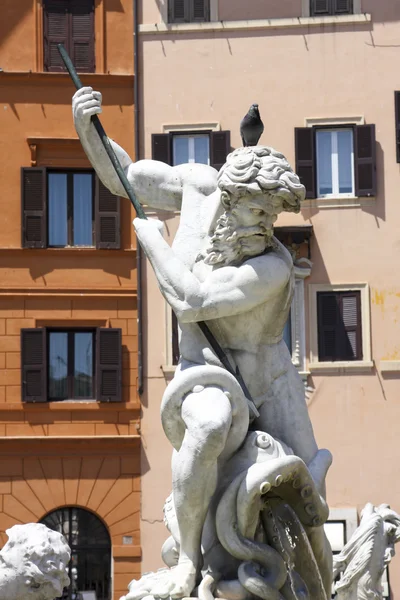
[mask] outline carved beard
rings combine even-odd
[[[240,264],[245,257],[256,256],[263,253],[266,249],[272,245],[273,229],[268,230],[259,226],[240,227],[235,216],[231,212],[225,211],[218,220],[215,231],[211,239],[211,243],[210,247],[206,249],[206,254],[204,262],[215,267],[220,267],[229,265],[234,266]],[[260,249],[260,238],[255,238],[252,244],[251,236],[263,236],[263,242],[261,252]]]

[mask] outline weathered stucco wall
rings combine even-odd
[[[261,141],[283,152],[294,167],[294,128],[305,126],[305,118],[363,117],[366,124],[376,124],[378,193],[375,199],[361,199],[360,206],[327,208],[323,203],[307,202],[299,215],[281,215],[277,225],[313,225],[314,233],[311,242],[312,275],[306,282],[306,329],[308,338],[308,283],[368,283],[370,287],[372,357],[375,366],[367,373],[348,373],[312,374],[308,381],[314,388],[309,408],[319,445],[332,451],[335,459],[328,478],[328,499],[332,507],[362,507],[368,500],[376,503],[389,502],[395,510],[400,510],[400,483],[394,472],[399,457],[398,436],[400,382],[398,374],[381,374],[380,360],[400,360],[400,289],[396,259],[400,243],[398,223],[400,219],[398,193],[400,170],[396,160],[394,105],[394,90],[399,89],[397,73],[400,7],[388,0],[379,3],[362,0],[361,11],[371,14],[371,21],[290,27],[257,29],[251,25],[238,31],[194,31],[183,33],[142,34],[140,48],[142,59],[142,96],[140,109],[143,119],[141,156],[151,158],[151,133],[161,133],[165,124],[219,123],[222,129],[230,129],[232,147],[240,146],[239,123],[251,103],[258,101],[265,128]],[[160,436],[160,454],[149,453],[151,470],[144,474],[142,504],[155,506],[150,519],[141,520],[144,545],[143,566],[145,570],[161,565],[147,540],[168,535],[160,522],[159,503],[151,499],[153,485],[169,494],[171,473],[166,470],[166,444],[160,427],[155,425],[163,381],[160,356],[165,355],[165,335],[150,337],[147,351],[149,404],[142,423],[143,436]],[[301,16],[301,2],[242,3],[219,0],[219,19],[238,19]],[[148,312],[158,314],[157,331],[166,329],[161,321],[164,307],[153,277],[150,273],[147,279]],[[142,23],[147,24],[158,22],[156,2],[144,3]],[[395,593],[400,589],[400,578],[395,561],[390,570],[392,588]]]

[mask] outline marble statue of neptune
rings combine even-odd
[[[320,507],[324,502],[324,478],[331,459],[328,451],[318,451],[304,396],[304,387],[282,338],[283,329],[289,314],[294,285],[293,264],[290,254],[273,235],[273,225],[281,211],[298,212],[306,191],[283,155],[271,148],[263,146],[240,148],[230,154],[220,172],[207,165],[186,164],[173,167],[158,161],[144,160],[133,163],[124,150],[112,141],[113,147],[140,203],[154,209],[180,211],[180,225],[171,248],[162,236],[162,223],[154,219],[134,219],[134,226],[141,245],[154,270],[161,292],[177,316],[180,328],[180,361],[173,380],[167,389],[162,402],[162,421],[165,432],[174,448],[172,461],[173,489],[165,519],[175,541],[176,564],[160,576],[148,579],[144,588],[133,585],[126,598],[138,599],[144,596],[182,598],[190,595],[201,580],[200,572],[212,574],[216,582],[229,560],[226,551],[232,544],[223,536],[229,527],[218,507],[224,489],[240,471],[236,457],[248,446],[258,444],[254,460],[268,447],[271,451],[265,461],[271,461],[270,469],[274,469],[274,485],[287,491],[288,504],[303,515],[302,520],[326,591],[331,583],[331,554],[324,537],[322,523],[328,514]],[[101,112],[101,94],[85,86],[72,98],[75,126],[88,157],[101,180],[113,194],[122,196],[126,194],[91,122],[91,116]],[[206,323],[233,365],[238,367],[253,400],[246,399],[235,378],[224,369],[197,325],[201,320]],[[288,582],[286,595],[261,593],[264,598],[307,598],[304,594],[290,595],[295,583]],[[285,585],[287,562],[284,577],[273,576],[276,591]],[[292,487],[287,482],[300,472],[307,484],[295,479]],[[234,561],[241,560],[241,552],[228,550]],[[171,566],[173,552],[165,551],[166,563]],[[287,470],[297,460],[304,466]],[[298,486],[299,495],[295,502],[293,495]],[[313,505],[308,498],[318,496]],[[254,438],[254,432],[261,432],[253,444]]]

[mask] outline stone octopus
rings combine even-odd
[[[225,465],[204,526],[202,541],[203,565],[201,577],[192,595],[202,600],[221,598],[229,600],[247,600],[256,597],[266,600],[327,600],[323,578],[317,565],[319,555],[331,552],[323,532],[323,524],[328,517],[329,509],[321,493],[326,472],[331,463],[331,454],[326,450],[320,450],[308,466],[285,444],[263,431],[247,431],[242,444]],[[162,558],[169,568],[146,574],[139,581],[133,580],[129,585],[129,593],[120,600],[140,600],[150,595],[156,580],[159,584],[178,563],[180,535],[171,493],[164,506],[164,521],[171,535],[163,545]],[[179,390],[169,389],[168,395],[164,396],[162,414],[167,424],[164,428],[175,443],[181,427],[175,416],[179,414],[174,405],[183,395],[181,385]],[[214,366],[214,379],[220,378],[219,384],[227,389],[234,411],[241,412],[235,404],[242,394],[235,394],[233,382],[226,383],[228,373]],[[200,368],[195,381],[201,384],[201,373]],[[209,382],[210,366],[205,371]]]

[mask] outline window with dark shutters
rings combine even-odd
[[[47,396],[46,339],[46,332],[45,328],[38,328],[36,329],[21,329],[21,365],[22,387],[22,401],[27,402],[47,402]]]
[[[114,195],[105,187],[96,175],[95,193],[96,235],[96,247],[100,249],[120,249],[120,198]]]
[[[83,72],[95,72],[94,31],[94,0],[44,0],[43,10],[44,52],[44,71],[65,71],[62,60],[57,48],[57,43],[63,43],[71,58],[77,70]]]
[[[119,249],[121,245],[120,198],[114,195],[102,184],[92,170],[59,170],[33,167],[21,169],[21,221],[22,239],[21,244],[23,248],[70,247],[93,247],[95,242],[98,249]]]
[[[360,291],[346,291],[342,292],[317,292],[318,347],[318,353],[319,361],[345,361],[362,360],[361,302],[361,296]]]
[[[226,160],[227,155],[230,151],[230,131],[212,131],[203,135],[209,135],[210,163],[211,166],[218,170],[222,167]],[[172,153],[174,133],[168,133],[166,134],[152,134],[152,156],[153,160],[157,160],[173,165],[173,151]],[[196,131],[185,134],[185,137],[198,134]],[[175,134],[178,136],[184,134]]]
[[[310,0],[310,16],[316,16],[333,15],[352,14],[353,12],[353,0]]]
[[[400,91],[395,91],[395,125],[396,147],[396,159],[397,163],[400,163]]]
[[[314,129],[310,127],[305,127],[303,128],[295,128],[295,145],[296,163],[295,170],[300,179],[301,183],[306,187],[306,198],[316,198],[315,156]]]
[[[355,178],[356,196],[376,196],[376,152],[375,129],[375,125],[360,125],[355,128]]]
[[[214,131],[210,133],[210,163],[218,172],[226,161],[227,154],[230,152],[230,131]]]
[[[105,328],[97,328],[96,353],[96,395],[98,401],[119,402],[122,400],[122,386],[121,382],[122,376],[122,357],[121,334],[121,329]]]
[[[169,0],[168,8],[169,14],[169,23],[190,22],[204,22],[210,20],[210,0]]]
[[[21,173],[21,204],[22,208],[21,212],[22,228],[22,247],[27,248],[45,248],[47,244],[47,225],[46,221],[47,193],[47,185],[46,168],[22,168]]]

